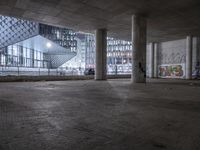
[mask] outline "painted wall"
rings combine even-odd
[[[186,52],[186,39],[181,39],[179,40],[171,41],[159,43],[158,46],[158,67],[157,65],[158,71],[158,76],[162,78],[185,78],[185,72]],[[194,37],[193,36],[192,53],[192,58],[193,72],[195,69],[195,67],[198,61],[200,61],[200,38]],[[150,44],[148,44],[147,47],[147,77],[150,77],[151,65],[150,56],[151,58],[150,48]]]
[[[162,78],[184,78],[185,76],[185,70],[186,52],[186,39],[182,39],[180,40],[164,42],[159,44],[158,57],[158,76]]]
[[[163,65],[159,65],[158,68],[158,76],[161,78],[184,78],[185,76],[185,64],[167,64]]]

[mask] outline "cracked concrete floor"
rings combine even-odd
[[[90,81],[67,81],[45,82],[27,82],[5,83],[0,83],[0,150],[155,150],[159,149],[180,150],[199,150],[200,144],[200,82],[198,81],[192,84],[188,82],[181,80],[177,82],[171,81],[167,82],[163,80],[155,80],[150,83],[144,84],[137,84],[131,85],[129,80],[120,80],[96,81],[88,80]]]

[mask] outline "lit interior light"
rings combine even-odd
[[[49,48],[53,46],[52,45],[49,41],[46,45],[48,49]]]

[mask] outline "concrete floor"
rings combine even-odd
[[[168,80],[152,80],[152,83],[130,85],[130,80],[122,80],[95,81],[91,80],[87,81],[67,81],[45,82],[32,82],[0,83],[0,150],[155,150],[159,149],[180,150],[200,150],[200,81],[195,81],[191,85],[191,81],[175,80],[167,83]]]

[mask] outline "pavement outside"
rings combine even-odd
[[[200,150],[200,81],[168,80],[153,80],[149,83],[145,84],[137,84],[131,85],[129,80],[121,79],[119,80],[97,81],[90,80],[78,81],[32,82],[20,82],[0,83],[0,150],[157,150],[161,149],[176,150]]]

